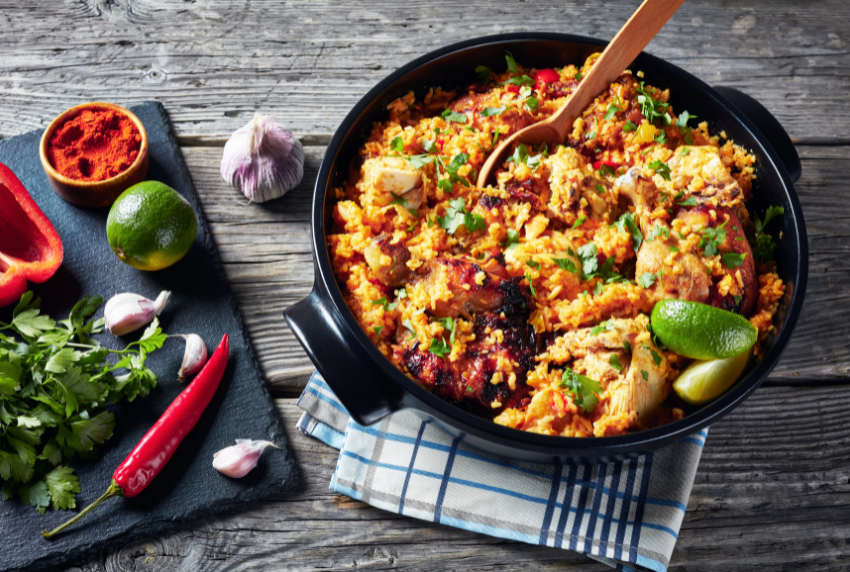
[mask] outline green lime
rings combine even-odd
[[[703,360],[727,358],[739,355],[753,346],[757,339],[757,329],[745,318],[737,314],[701,303],[672,299],[659,301],[654,307],[651,314],[651,324],[653,332],[660,342],[678,354],[686,357]]]
[[[138,269],[151,271],[165,268],[177,262],[188,252],[195,238],[197,227],[197,218],[194,211],[186,199],[169,186],[157,181],[144,181],[129,188],[120,195],[112,206],[107,219],[107,236],[111,248],[122,261]]]
[[[687,403],[695,405],[701,405],[714,399],[726,391],[738,378],[745,368],[749,360],[751,352],[745,351],[739,355],[731,358],[702,361],[696,361],[683,371],[673,383],[673,388],[677,395]]]

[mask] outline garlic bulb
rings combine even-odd
[[[273,116],[263,116],[257,113],[251,122],[234,132],[225,146],[220,169],[221,175],[226,182],[239,190],[251,201],[260,203],[280,197],[296,186],[302,180],[305,155],[301,143],[286,129],[275,122]]]
[[[133,293],[123,293],[113,296],[106,304],[104,310],[105,327],[115,336],[121,336],[136,330],[152,321],[154,317],[159,315],[167,303],[171,293],[163,290],[154,301]]]
[[[194,334],[183,335],[177,334],[173,337],[183,337],[186,341],[186,345],[180,369],[178,373],[178,381],[184,381],[187,376],[192,375],[197,372],[205,365],[208,355],[207,349],[200,335]]]
[[[244,476],[256,466],[261,455],[264,449],[269,446],[280,448],[268,441],[250,440],[236,439],[236,445],[228,447],[219,451],[214,454],[213,467],[224,475],[234,478],[240,478]]]

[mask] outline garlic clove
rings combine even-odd
[[[302,180],[305,155],[301,143],[286,128],[274,122],[274,117],[261,115],[257,112],[251,122],[236,131],[225,145],[220,170],[222,177],[227,183],[241,191],[247,198],[254,202],[263,202],[280,197],[296,186]]]
[[[186,345],[183,358],[180,369],[178,373],[178,380],[182,382],[187,376],[192,375],[200,370],[206,362],[208,357],[208,351],[201,337],[194,333],[186,335],[174,335],[177,337],[183,337],[186,341]]]
[[[266,447],[270,446],[280,449],[275,444],[268,441],[236,439],[236,445],[228,447],[217,452],[213,456],[213,467],[224,475],[234,478],[240,478],[246,475],[256,466],[263,451]]]
[[[121,336],[136,330],[146,325],[163,310],[171,295],[170,291],[162,291],[157,298],[153,301],[134,293],[123,293],[113,296],[106,304],[104,310],[105,327],[115,336]]]

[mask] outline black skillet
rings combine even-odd
[[[477,447],[506,457],[542,462],[592,462],[619,459],[665,446],[712,424],[739,405],[768,377],[789,339],[802,307],[808,272],[808,256],[805,224],[793,183],[800,177],[801,165],[792,142],[777,120],[758,102],[732,87],[712,88],[680,68],[643,52],[629,69],[642,71],[648,84],[671,91],[670,102],[675,110],[687,110],[709,124],[712,135],[725,131],[726,136],[756,154],[757,166],[750,212],[762,213],[769,205],[783,205],[786,214],[770,228],[778,239],[776,258],[778,273],[788,289],[775,319],[777,333],[766,342],[766,357],[719,399],[690,413],[684,419],[650,430],[615,437],[581,438],[545,436],[507,428],[473,415],[424,390],[387,360],[366,336],[347,307],[333,274],[325,240],[334,200],[333,189],[348,177],[348,167],[375,121],[385,120],[387,103],[413,90],[419,100],[430,87],[460,88],[473,82],[475,66],[485,65],[497,70],[504,69],[504,51],[509,49],[520,64],[540,68],[582,63],[592,52],[601,52],[607,42],[591,38],[553,33],[522,33],[478,38],[450,45],[425,55],[398,69],[367,93],[344,119],[331,141],[322,160],[314,193],[311,222],[316,284],[311,294],[284,313],[290,326],[319,371],[357,423],[369,425],[400,409],[409,409]]]

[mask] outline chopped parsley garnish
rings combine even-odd
[[[620,362],[618,355],[614,353],[612,353],[609,358],[609,363],[612,368],[619,372],[623,372],[623,366]]]
[[[683,146],[680,151],[679,154],[681,156],[686,156],[690,153],[690,149],[689,147],[685,147]]]
[[[468,385],[465,389],[466,392],[472,394],[470,393],[474,393],[474,390],[471,385]]]
[[[619,112],[623,110],[614,103],[610,103],[608,107],[605,116],[602,118],[605,120],[611,120],[617,114],[615,113]]]
[[[487,107],[481,110],[480,113],[481,116],[488,117],[499,115],[505,111],[508,108],[504,105],[499,107]]]
[[[567,389],[571,395],[574,404],[579,407],[586,413],[593,413],[595,407],[599,400],[596,394],[601,394],[603,391],[601,384],[597,381],[576,373],[567,367],[562,374],[562,380],[557,387]]]
[[[525,101],[525,106],[530,112],[534,113],[538,110],[539,104],[539,100],[535,97],[530,95]]]
[[[596,138],[596,131],[592,131],[585,134],[585,136],[586,140],[592,140]]]
[[[680,133],[684,134],[688,130],[687,123],[691,118],[696,118],[697,116],[688,114],[690,113],[685,110],[679,116],[675,123],[675,124],[679,129]]]
[[[480,83],[485,84],[489,81],[493,73],[491,69],[486,66],[480,65],[475,68],[475,72],[477,76]]]
[[[658,160],[653,160],[655,161],[650,162],[648,166],[651,169],[655,170],[656,174],[660,175],[664,179],[670,182],[671,178],[671,172],[669,166],[665,163]]]
[[[643,236],[634,219],[632,213],[626,212],[620,217],[616,223],[617,229],[621,232],[627,232],[632,236],[635,253],[639,250],[643,240]]]
[[[450,317],[435,320],[439,323],[447,330],[450,332],[450,344],[454,344],[455,340],[457,322]]]
[[[595,189],[599,194],[604,194],[607,192],[606,191],[603,185],[599,184],[596,184]]]
[[[742,266],[747,253],[736,254],[738,253],[722,253],[721,256],[721,260],[725,267],[730,268],[730,269]]]
[[[576,229],[582,225],[587,219],[586,215],[582,214],[574,223],[572,226],[572,229]]]
[[[402,325],[411,332],[411,336],[408,338],[409,340],[415,338],[416,336],[415,330],[409,318],[403,321]]]
[[[649,92],[645,90],[643,81],[641,81],[640,86],[635,89],[639,94],[637,100],[641,107],[642,115],[651,123],[658,121],[663,125],[671,125],[671,117],[667,111],[668,105],[660,100],[653,98]]]
[[[631,132],[636,130],[637,129],[637,125],[630,120],[626,120],[625,124],[623,126],[622,131],[625,132]]]
[[[627,340],[625,340],[624,343],[624,351],[627,353],[631,353],[632,348],[630,342]]]
[[[641,376],[643,377],[644,381],[649,381],[649,375],[647,371],[643,370],[641,370]]]
[[[534,80],[525,74],[521,76],[512,78],[506,81],[501,83],[501,85],[508,85],[508,84],[520,87],[523,86],[530,86],[534,84]]]
[[[642,346],[650,352],[653,360],[656,366],[660,366],[662,362],[662,358],[659,353],[648,344],[644,342]],[[654,332],[652,335],[654,336]]]
[[[590,329],[589,335],[595,336],[605,330],[615,330],[615,324],[613,318],[602,322]]]
[[[584,74],[581,72],[577,72],[574,77],[575,80],[577,81],[581,80]]]
[[[697,206],[697,202],[695,197],[692,196],[684,200],[675,203],[679,206]]]
[[[533,285],[533,278],[528,270],[525,273],[525,279],[526,279],[528,283],[529,289],[533,297],[536,298],[537,296],[536,290]]]
[[[421,154],[404,157],[413,167],[417,168],[421,168],[428,164],[433,162],[435,157],[431,155],[425,154]]]
[[[579,258],[582,262],[582,270],[585,275],[589,275],[595,273],[598,269],[597,247],[594,242],[590,242],[578,248],[577,253]]]
[[[381,333],[384,328],[383,324],[382,326],[378,326],[373,328],[373,329],[375,332],[378,339],[379,341],[380,339]]]
[[[680,252],[680,250],[678,247],[671,245],[669,248],[670,251],[675,252]]]
[[[517,66],[515,60],[510,51],[505,50],[505,55],[507,63],[507,70],[512,73],[517,73]]]
[[[660,145],[664,145],[667,141],[667,137],[666,132],[662,130],[655,136],[654,141]]]
[[[441,227],[451,234],[455,234],[460,225],[464,225],[470,233],[479,230],[486,228],[486,220],[480,215],[471,213],[465,208],[466,204],[465,199],[461,198],[449,200],[449,206],[446,210],[446,216],[437,218]]]
[[[656,273],[645,272],[638,277],[638,283],[641,287],[646,289],[651,287],[655,282],[657,278]]]
[[[446,109],[440,116],[447,121],[451,122],[460,123],[466,123],[468,119],[466,115],[449,109]]]
[[[397,307],[398,303],[396,302],[392,303],[388,303],[387,298],[385,297],[378,298],[380,299],[371,300],[371,305],[378,305],[382,306],[386,310],[393,310]]]
[[[446,355],[450,353],[451,349],[442,338],[432,338],[430,344],[429,351],[439,357],[444,359]]]
[[[505,162],[513,162],[516,164],[524,163],[535,171],[540,165],[541,160],[548,155],[548,148],[544,145],[538,154],[533,156],[529,154],[529,148],[524,144],[519,144],[514,152]]]
[[[391,147],[395,152],[399,153],[403,153],[403,142],[400,136],[396,136],[391,142]]]
[[[507,229],[507,236],[506,240],[505,247],[509,250],[519,245],[519,234],[516,230],[512,229]]]
[[[756,236],[753,250],[756,262],[766,263],[773,259],[776,246],[776,241],[772,236],[764,233],[764,229],[771,220],[784,213],[784,208],[779,206],[772,206],[767,209],[763,220],[759,218],[758,214],[754,214],[754,224]]]
[[[601,282],[597,282],[596,286],[594,287],[593,294],[595,296],[597,296],[603,292],[604,288],[604,284],[600,281]]]
[[[540,269],[540,263],[534,260],[526,260],[526,265],[532,268],[536,269]]]
[[[698,244],[698,248],[704,248],[704,252],[705,256],[710,257],[716,254],[718,249],[725,241],[727,234],[723,227],[727,224],[729,219],[728,219],[715,228],[707,227],[701,231],[702,238]]]
[[[603,175],[613,176],[616,175],[616,169],[613,167],[608,165],[603,162],[604,163],[601,163],[599,171]]]
[[[670,229],[666,227],[662,226],[658,223],[656,223],[647,241],[652,241],[660,236],[664,236],[665,238],[669,238],[670,234]]]
[[[566,270],[575,274],[579,273],[579,269],[573,261],[567,258],[551,258],[551,260],[557,264],[560,269]]]

